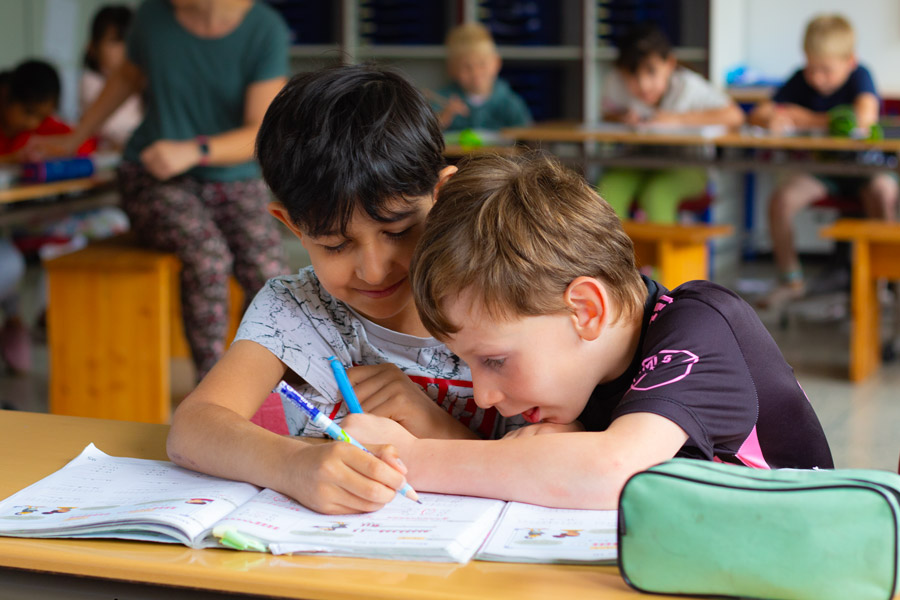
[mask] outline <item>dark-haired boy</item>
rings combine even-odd
[[[633,29],[617,43],[619,52],[614,68],[604,80],[602,106],[604,120],[621,122],[631,125],[649,125],[661,127],[698,127],[710,125],[740,126],[744,119],[743,112],[732,99],[697,73],[678,65],[669,41],[659,27],[645,23]],[[699,168],[653,169],[612,169],[605,172],[600,183],[601,194],[613,207],[621,218],[628,218],[632,202],[636,199],[639,207],[650,222],[671,223],[677,222],[678,206],[685,198],[700,195],[707,187],[707,170]]]
[[[396,420],[423,437],[472,437],[497,435],[503,422],[494,411],[479,410],[473,401],[469,368],[424,329],[414,307],[407,271],[438,185],[454,171],[443,160],[443,138],[436,117],[421,93],[396,72],[365,65],[328,69],[294,77],[271,103],[257,137],[257,153],[264,177],[277,199],[268,209],[297,236],[309,254],[313,266],[269,281],[250,305],[231,348],[176,411],[167,447],[172,460],[186,467],[275,489],[322,513],[371,512],[391,500],[404,481],[394,450],[373,448],[384,461],[346,444],[313,445],[298,439],[278,436],[252,424],[249,420],[281,378],[298,379],[297,388],[324,413],[339,421],[347,414],[327,358],[333,355],[350,366],[349,375],[365,411]],[[293,405],[284,404],[291,434],[322,435]]]
[[[36,60],[27,60],[11,70],[0,73],[0,162],[20,162],[23,158],[20,151],[32,135],[52,135],[69,133],[72,128],[53,116],[58,107],[60,92],[60,79],[54,67],[44,61]],[[78,154],[89,154],[95,147],[95,140],[90,140],[78,149]]]

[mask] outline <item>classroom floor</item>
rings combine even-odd
[[[900,436],[897,432],[900,416],[900,359],[884,365],[880,372],[861,384],[853,384],[847,380],[849,325],[845,292],[832,292],[815,297],[791,308],[786,314],[760,313],[761,318],[779,345],[814,406],[826,432],[838,467],[878,468],[896,471],[900,454]],[[3,371],[0,375],[0,404],[3,408],[43,412],[47,411],[48,383],[48,365],[46,344],[37,341],[34,348],[34,368],[30,374],[14,376]],[[756,292],[772,281],[770,262],[762,260],[743,264],[737,286]],[[190,389],[191,367],[185,363],[173,364],[173,397],[180,398]],[[39,289],[40,274],[32,269],[28,274],[26,289]],[[884,306],[885,335],[889,334],[892,314],[889,307]],[[30,323],[35,315],[26,314]]]

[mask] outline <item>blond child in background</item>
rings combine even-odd
[[[440,90],[437,97],[432,99],[442,127],[448,130],[476,129],[497,130],[502,128],[529,125],[533,119],[523,99],[512,90],[508,83],[498,77],[502,62],[490,33],[486,27],[477,23],[466,23],[451,30],[446,39],[448,73],[453,82]]]
[[[829,122],[829,110],[842,105],[852,106],[859,130],[866,131],[878,120],[879,100],[872,77],[867,69],[858,63],[854,48],[856,39],[851,24],[841,15],[821,15],[814,18],[807,26],[803,42],[807,65],[799,70],[776,92],[771,101],[759,105],[750,115],[750,122],[778,133],[807,129],[826,129]],[[803,173],[793,173],[781,181],[770,198],[769,223],[779,280],[779,286],[760,302],[761,306],[775,308],[805,295],[806,287],[793,236],[793,219],[802,209],[829,195],[860,197],[862,211],[869,217],[892,221],[896,218],[898,195],[897,179],[886,172],[869,177],[824,177]]]
[[[699,127],[707,125],[740,126],[744,120],[743,112],[732,99],[697,73],[677,64],[670,42],[659,28],[650,24],[643,24],[630,31],[619,43],[619,54],[613,70],[604,81],[602,107],[604,120],[636,125],[684,127]],[[672,223],[677,221],[679,204],[684,199],[702,194],[707,184],[707,171],[700,168],[673,168],[656,170],[636,169],[611,169],[605,172],[599,186],[602,194],[621,218],[628,218],[632,202],[636,199],[639,207],[649,222]]]

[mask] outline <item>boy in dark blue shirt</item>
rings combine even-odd
[[[858,64],[854,50],[854,33],[849,21],[838,15],[822,15],[812,20],[807,27],[804,40],[806,66],[797,72],[779,89],[771,100],[760,105],[750,115],[750,123],[765,127],[776,133],[785,133],[799,129],[824,129],[828,127],[830,110],[843,104],[852,107],[859,130],[866,131],[878,120],[879,101],[871,75],[866,68]],[[760,303],[765,307],[776,307],[803,296],[806,291],[799,259],[794,245],[792,224],[795,216],[800,210],[829,195],[859,196],[865,214],[871,218],[893,220],[897,210],[898,188],[896,180],[889,173],[880,173],[872,177],[823,178],[804,173],[795,173],[780,182],[770,199],[769,222],[780,285]]]

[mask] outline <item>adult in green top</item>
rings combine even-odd
[[[72,136],[36,141],[31,150],[50,154],[67,153],[94,132],[133,92],[145,95],[145,117],[127,144],[118,176],[123,205],[141,242],[151,247],[176,253],[182,263],[181,290],[185,330],[199,377],[206,373],[224,352],[228,309],[228,277],[233,273],[251,299],[269,278],[286,272],[277,224],[266,212],[269,196],[253,157],[255,136],[268,105],[286,81],[289,33],[280,15],[265,3],[248,0],[145,0],[137,11],[127,41],[127,61],[108,81],[97,100],[87,109]]]

